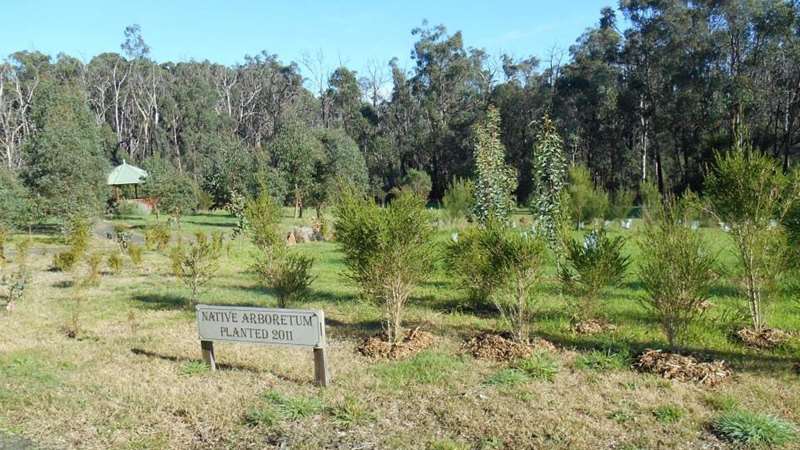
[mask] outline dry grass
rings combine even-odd
[[[572,333],[568,318],[544,319],[536,324],[540,334],[560,347],[553,355],[560,369],[548,377],[494,377],[501,370],[518,370],[507,364],[464,356],[461,347],[468,337],[500,327],[494,316],[444,306],[458,297],[451,286],[423,288],[415,301],[407,314],[409,326],[419,326],[437,335],[431,347],[417,355],[397,361],[377,361],[359,355],[357,345],[379,331],[379,309],[356,301],[354,290],[340,279],[341,266],[333,243],[297,245],[318,256],[315,307],[326,310],[333,384],[325,389],[314,387],[311,351],[220,343],[216,345],[221,371],[203,371],[193,314],[183,305],[188,293],[167,274],[167,258],[156,252],[145,252],[141,269],[134,269],[128,259],[121,275],[104,274],[98,286],[89,289],[80,313],[81,332],[72,340],[61,331],[73,310],[71,275],[46,270],[59,245],[39,242],[31,259],[35,266],[34,286],[12,314],[0,313],[0,431],[30,438],[44,448],[376,448],[559,448],[568,449],[623,448],[726,448],[729,444],[716,438],[708,426],[722,403],[708,398],[736,398],[738,406],[800,423],[800,378],[791,369],[792,355],[753,350],[725,340],[724,333],[703,338],[705,345],[735,356],[735,378],[714,388],[642,374],[625,367],[585,370],[585,360],[593,348],[603,355],[609,343],[651,342],[655,338],[615,316],[619,329],[583,338]],[[274,297],[255,288],[255,278],[246,268],[250,257],[248,247],[235,242],[203,302],[274,306]],[[112,242],[94,241],[98,250],[111,250]],[[554,297],[550,314],[564,301]],[[666,409],[682,411],[664,420]]]

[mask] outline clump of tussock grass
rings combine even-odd
[[[432,384],[440,382],[446,379],[464,365],[463,360],[449,355],[428,351],[424,351],[407,360],[381,364],[374,369],[377,376],[387,384],[393,386],[405,386],[411,384]]]
[[[185,363],[180,367],[179,372],[183,375],[189,376],[201,374],[209,372],[209,367],[205,362],[201,361],[193,360],[195,361],[189,361]]]
[[[296,421],[322,412],[324,408],[323,402],[319,398],[302,396],[294,397],[288,397],[274,390],[270,390],[263,394],[262,399],[262,404],[249,410],[245,416],[245,421],[250,425],[262,425],[270,427],[275,425],[282,421]]]
[[[528,376],[534,379],[538,379],[552,382],[559,370],[560,366],[558,360],[549,353],[545,352],[538,352],[527,358],[518,361],[515,365],[518,370],[522,371]]]
[[[721,414],[712,421],[711,428],[717,435],[731,442],[749,447],[770,446],[780,446],[795,440],[797,436],[797,428],[789,422],[773,416],[741,410],[731,410]]]
[[[341,400],[327,407],[326,411],[332,418],[340,428],[348,429],[375,420],[375,416],[363,402],[356,397],[347,395]]]
[[[615,351],[609,350],[603,351],[597,350],[593,350],[588,353],[580,355],[575,359],[574,366],[579,369],[599,371],[623,370],[629,368],[631,362],[630,353],[623,351]]]
[[[665,424],[669,424],[677,422],[685,415],[685,410],[680,407],[672,404],[668,404],[657,407],[652,411],[653,415],[659,423]]]

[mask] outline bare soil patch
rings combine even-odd
[[[370,337],[364,340],[356,349],[363,355],[371,358],[380,359],[402,359],[413,355],[429,347],[434,341],[434,335],[426,331],[422,331],[417,327],[407,333],[403,341],[398,344],[393,344],[388,341],[385,333]]]
[[[758,331],[749,328],[745,328],[736,332],[736,336],[746,345],[754,348],[769,349],[778,347],[785,343],[791,338],[791,334],[782,330],[768,328]]]
[[[542,339],[537,339],[529,343],[522,343],[514,341],[504,335],[491,333],[482,333],[465,342],[462,347],[464,351],[479,359],[486,359],[501,362],[509,361],[530,356],[537,350],[556,351],[556,347],[549,341]]]
[[[724,361],[699,362],[693,357],[655,350],[646,350],[634,365],[640,371],[658,374],[665,378],[683,381],[692,381],[709,386],[716,386],[732,375],[732,371]]]
[[[616,325],[601,320],[593,319],[589,319],[577,323],[573,325],[573,331],[578,334],[589,335],[601,333],[609,331],[614,331],[617,329]]]

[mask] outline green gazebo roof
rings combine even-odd
[[[146,171],[140,168],[128,164],[123,160],[124,163],[114,168],[108,176],[107,181],[107,185],[118,185],[141,184],[148,175]]]

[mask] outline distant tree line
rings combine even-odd
[[[585,31],[564,56],[555,51],[545,60],[488,55],[484,50],[465,46],[462,34],[425,23],[411,32],[417,39],[411,52],[413,67],[406,71],[395,58],[385,66],[373,64],[361,74],[342,66],[328,71],[321,56],[287,64],[265,51],[231,67],[206,61],[155,63],[138,25],[126,27],[120,53],[101,53],[86,63],[66,54],[52,56],[28,51],[13,53],[0,63],[0,164],[40,198],[83,187],[76,195],[96,198],[101,187],[92,177],[125,159],[133,164],[159,166],[148,160],[166,161],[181,176],[191,180],[217,206],[228,204],[234,191],[253,198],[264,186],[280,201],[298,208],[324,206],[335,178],[344,177],[363,185],[376,199],[383,199],[420,170],[430,176],[430,200],[439,200],[453,180],[474,177],[474,127],[494,105],[500,117],[500,134],[507,150],[506,163],[515,170],[516,202],[526,203],[534,189],[531,181],[540,119],[547,113],[564,142],[568,164],[586,166],[595,185],[611,192],[637,189],[643,180],[655,182],[661,192],[699,191],[715,150],[730,148],[741,140],[781,160],[785,169],[797,158],[800,122],[800,4],[795,1],[733,1],[621,0],[618,10],[603,8],[597,25]],[[51,204],[45,213],[64,209],[64,205]]]

